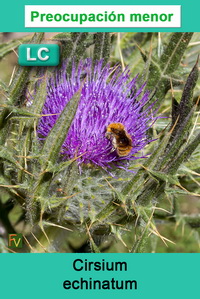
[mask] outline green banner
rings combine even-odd
[[[139,299],[148,298],[160,299],[177,298],[186,299],[191,297],[198,298],[199,294],[199,278],[198,271],[200,264],[200,257],[192,254],[112,254],[44,254],[20,254],[16,255],[5,254],[0,256],[1,270],[5,271],[1,278],[1,295],[7,298],[50,298],[81,298],[103,298],[108,296],[112,298],[121,298],[121,296],[128,296]]]
[[[143,29],[133,23],[133,24],[129,26],[121,28],[119,23],[117,31],[125,31],[130,32],[134,31],[141,32],[145,31],[148,32],[158,32],[174,31],[179,32],[190,31],[195,32],[200,31],[199,17],[200,3],[197,1],[174,0],[174,1],[155,0],[151,2],[147,0],[136,1],[125,0],[127,1],[98,1],[97,3],[90,0],[86,1],[76,1],[76,3],[71,3],[64,0],[55,1],[51,0],[35,1],[31,1],[23,0],[19,2],[12,0],[8,2],[4,2],[1,4],[0,21],[0,27],[2,32],[29,32],[40,31],[51,32],[64,31],[75,32],[86,31],[95,32],[100,31],[112,32],[113,28],[109,25],[107,29],[105,24],[102,28],[95,28],[95,25],[93,16],[90,16],[90,20],[94,25],[89,28],[83,24],[69,28],[68,25],[68,14],[64,14],[64,18],[66,22],[66,26],[59,26],[48,28],[41,28],[36,25],[35,28],[29,28],[25,27],[25,5],[38,5],[38,7],[42,5],[54,5],[56,9],[60,5],[64,5],[68,6],[73,5],[77,6],[77,13],[82,13],[80,6],[86,5],[91,5],[95,6],[99,5],[103,7],[108,5],[110,6],[109,10],[105,10],[104,14],[114,20],[117,9],[117,6],[121,5],[125,6],[132,5],[130,6],[141,5],[144,7],[144,21],[148,23],[151,13],[149,17],[147,6],[156,5],[154,6],[163,5],[170,6],[181,5],[181,15],[180,26],[179,28],[171,26],[167,28],[163,28],[162,26],[154,28],[149,28],[148,24]],[[169,21],[174,12],[173,8],[170,14],[165,16],[165,9],[162,14],[161,19],[162,22]],[[47,21],[52,22],[53,15],[48,10],[44,11],[47,15]],[[101,14],[97,14],[97,20],[101,23],[103,18]],[[60,18],[57,14],[55,18],[56,23],[60,21]],[[32,14],[36,18],[37,11]],[[83,19],[85,23],[85,15],[83,12]],[[88,14],[93,13],[89,9]],[[157,18],[160,18],[159,14]],[[123,18],[121,19],[123,23]]]

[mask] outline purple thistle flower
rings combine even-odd
[[[48,83],[47,90],[47,96],[45,104],[43,108],[42,114],[55,114],[50,116],[43,116],[39,122],[38,131],[39,135],[43,140],[48,135],[67,103],[80,88],[82,86],[80,101],[76,114],[63,144],[61,153],[65,159],[70,159],[82,155],[78,160],[78,164],[84,163],[86,164],[91,163],[104,168],[111,167],[112,162],[118,166],[123,165],[122,160],[132,160],[136,159],[135,154],[145,147],[150,141],[147,136],[147,131],[152,124],[156,119],[151,111],[152,105],[147,109],[143,108],[148,101],[149,92],[145,92],[141,98],[141,94],[145,84],[136,90],[136,78],[130,80],[130,72],[127,68],[123,73],[117,66],[111,68],[109,64],[103,67],[103,60],[97,61],[93,69],[91,58],[84,61],[81,60],[77,68],[73,63],[72,68],[71,75],[67,75],[65,70],[66,66],[56,73],[55,78],[51,78]],[[124,157],[119,157],[116,150],[113,150],[112,140],[106,139],[106,127],[112,123],[122,123],[131,137],[132,141],[132,148],[129,154]],[[141,99],[137,100],[140,95]]]

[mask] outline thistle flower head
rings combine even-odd
[[[80,156],[78,159],[78,164],[84,163],[86,164],[91,163],[104,168],[111,167],[111,163],[119,166],[122,160],[131,160],[136,159],[135,154],[145,147],[148,142],[147,131],[155,119],[151,111],[152,106],[146,109],[144,106],[148,101],[149,92],[143,92],[144,85],[137,90],[136,85],[137,77],[130,81],[130,72],[127,68],[123,73],[119,67],[112,67],[108,64],[103,67],[103,61],[97,61],[94,67],[93,67],[91,58],[80,62],[78,66],[72,65],[71,75],[68,75],[65,70],[67,68],[63,66],[62,70],[57,72],[55,77],[49,80],[47,90],[47,96],[45,104],[43,108],[42,114],[53,114],[51,115],[42,117],[39,123],[38,132],[42,139],[45,139],[56,122],[60,114],[66,105],[77,91],[81,88],[81,93],[79,105],[75,116],[62,147],[61,153],[65,160]],[[113,135],[110,139],[106,137],[107,127],[113,123],[119,123],[123,125],[126,133],[131,141],[131,146],[126,156],[120,156],[117,149],[120,139],[116,145],[116,139]]]

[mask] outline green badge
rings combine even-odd
[[[8,248],[22,248],[22,234],[20,233],[12,233],[14,234],[9,234],[8,237]]]
[[[19,65],[24,66],[57,66],[59,63],[59,58],[60,50],[58,45],[56,44],[23,44],[18,47],[18,57],[19,55],[18,61]]]

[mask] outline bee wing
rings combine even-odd
[[[112,143],[114,150],[117,148],[117,142],[116,137],[113,137],[112,142]]]

